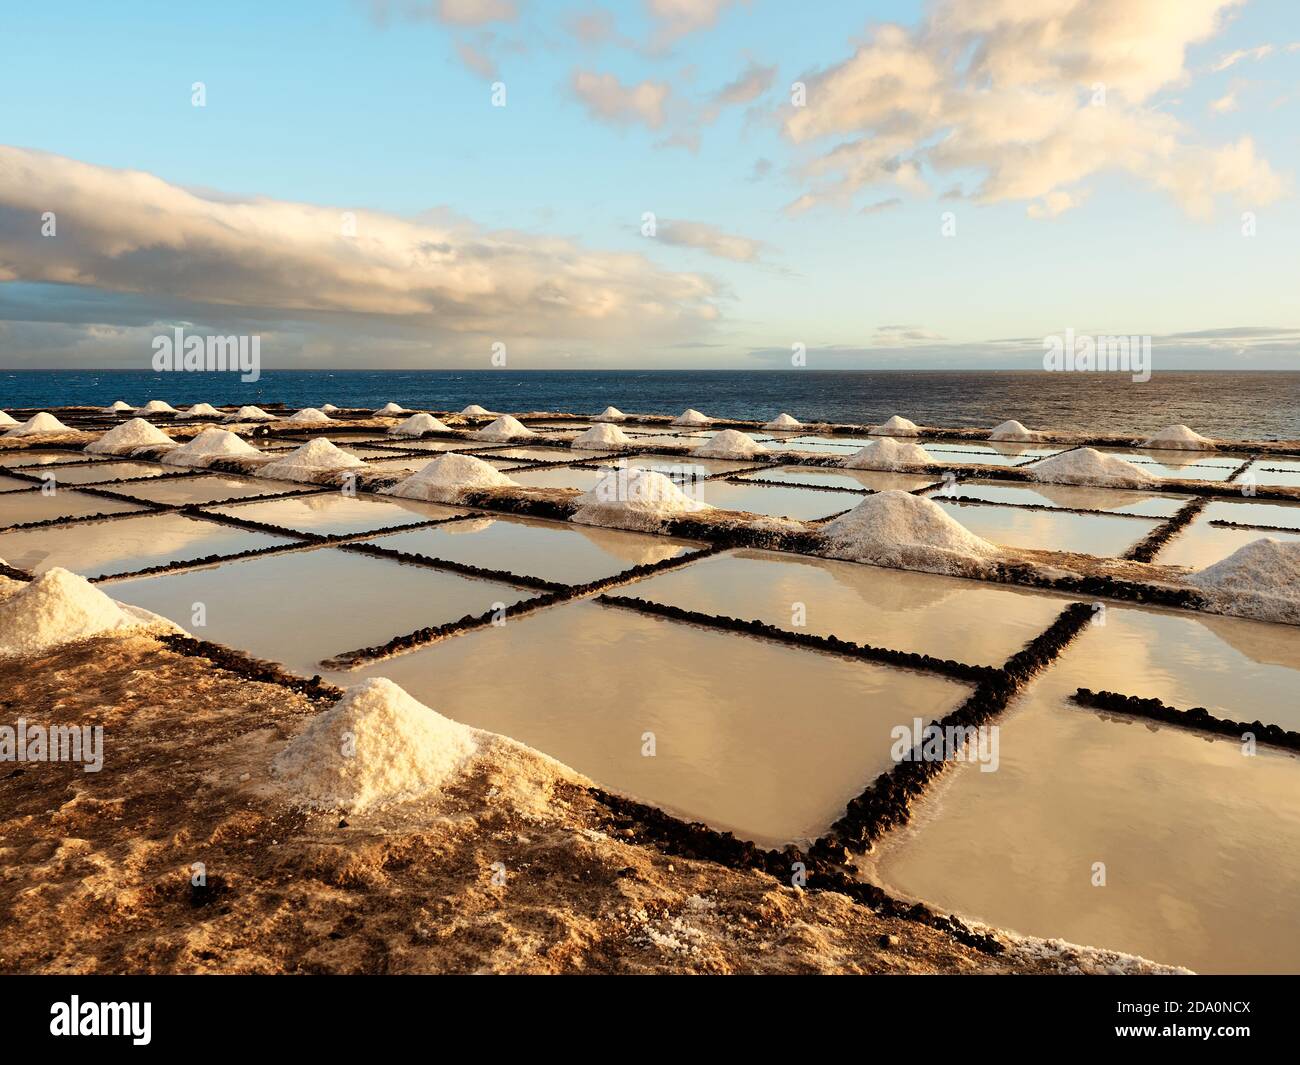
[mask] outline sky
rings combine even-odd
[[[1066,333],[1149,336],[1160,368],[1300,369],[1300,6],[1292,0],[953,0],[794,4],[764,0],[635,0],[603,4],[542,0],[328,0],[184,5],[127,1],[5,5],[0,27],[0,367],[13,368],[147,367],[160,333],[259,334],[264,368],[456,368],[789,368],[795,354],[815,368],[1027,368],[1041,364],[1045,338]]]

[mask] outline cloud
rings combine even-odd
[[[860,213],[864,215],[869,215],[887,212],[901,206],[903,202],[902,198],[896,197],[890,198],[866,205],[861,209]]]
[[[736,4],[737,0],[644,0],[645,11],[658,25],[657,39],[660,44],[669,44],[689,34],[713,27],[722,13]]]
[[[664,124],[666,106],[672,94],[671,88],[667,83],[648,80],[625,86],[615,75],[578,69],[573,72],[571,86],[574,94],[593,118],[615,125],[644,125],[651,129],[659,129]]]
[[[915,193],[928,190],[931,175],[978,175],[971,199],[981,203],[1036,199],[1046,205],[1053,194],[1105,171],[1122,170],[1176,196],[1188,212],[1204,216],[1225,193],[1257,205],[1281,196],[1287,183],[1261,158],[1248,138],[1217,148],[1194,143],[1182,122],[1150,105],[1157,91],[1187,82],[1186,49],[1216,34],[1223,14],[1242,0],[1056,0],[1033,9],[1017,0],[936,0],[916,30],[889,23],[876,27],[849,58],[806,77],[807,105],[782,109],[783,132],[792,144],[816,153],[800,168],[809,189],[796,203],[801,210],[823,202],[847,207],[861,189],[892,185]]]
[[[1246,59],[1257,61],[1264,59],[1274,52],[1274,46],[1270,44],[1265,44],[1254,48],[1238,50],[1223,55],[1210,68],[1212,72],[1221,72]]]
[[[776,66],[764,66],[751,61],[739,75],[715,94],[713,101],[716,105],[731,106],[750,103],[769,90],[773,83],[777,70]]]
[[[1212,100],[1208,106],[1210,111],[1216,114],[1222,114],[1234,111],[1238,109],[1237,92],[1236,88],[1232,88],[1221,97]]]
[[[657,238],[667,244],[700,250],[716,257],[738,262],[751,263],[759,261],[765,247],[763,242],[724,231],[713,224],[682,220],[660,220],[657,229]]]
[[[416,0],[370,0],[372,16],[382,24],[395,16],[410,20],[435,20],[447,25],[461,27],[473,27],[495,22],[511,22],[518,18],[519,7],[515,0],[427,0],[423,3]]]
[[[491,231],[451,217],[408,219],[372,212],[355,213],[355,236],[346,236],[340,209],[265,199],[211,199],[143,172],[106,168],[32,150],[0,146],[0,282],[32,282],[114,294],[119,301],[147,299],[154,316],[182,313],[216,319],[366,323],[365,329],[415,330],[424,338],[508,337],[620,341],[631,335],[674,341],[698,335],[718,318],[718,284],[698,274],[664,271],[639,254],[590,251],[565,240],[509,231]],[[57,236],[41,236],[42,213],[55,212]],[[98,322],[112,322],[110,299],[95,312]]]

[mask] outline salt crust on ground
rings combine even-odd
[[[30,582],[6,581],[0,592],[0,657],[37,656],[62,645],[108,633],[145,628],[161,631],[177,631],[175,626],[152,612],[120,603],[110,598],[84,578],[60,567],[53,567]]]
[[[613,406],[608,406],[592,420],[599,421],[620,421],[626,418],[625,413]]]
[[[407,414],[412,413],[407,409],[402,407],[396,403],[392,402],[388,402],[383,407],[376,409],[373,413],[377,415],[394,415]]]
[[[147,446],[170,445],[174,443],[168,435],[142,418],[132,418],[112,428],[97,439],[86,445],[84,450],[91,453],[114,454],[127,454],[136,449]]]
[[[13,418],[4,411],[0,411],[0,426],[15,426],[19,424],[17,420]]]
[[[230,431],[214,427],[210,427],[203,430],[186,443],[165,455],[161,460],[165,464],[204,468],[216,459],[239,459],[251,457],[261,457],[263,453],[247,443]]]
[[[571,441],[570,447],[613,447],[631,444],[632,440],[617,426],[605,423],[594,425]]]
[[[869,435],[904,436],[914,436],[919,435],[920,427],[908,419],[895,415],[882,424],[869,430]]]
[[[1218,612],[1262,620],[1290,624],[1300,624],[1300,541],[1284,541],[1271,537],[1262,537],[1245,545],[1227,557],[1190,576],[1187,582],[1203,591]]]
[[[767,430],[795,430],[803,428],[802,424],[787,413],[782,413],[764,425],[763,428]]]
[[[284,419],[283,422],[294,424],[323,424],[331,421],[328,415],[320,409],[308,407],[303,409]]]
[[[682,514],[713,510],[710,506],[689,496],[669,478],[653,470],[635,467],[622,467],[609,473],[589,491],[578,498],[578,508],[570,519],[580,524],[648,531],[654,531],[667,520]]]
[[[747,459],[767,454],[767,450],[750,436],[737,430],[728,429],[720,432],[693,450],[693,456],[732,459]]]
[[[1124,953],[1108,949],[1077,944],[1060,939],[1042,939],[972,922],[973,930],[993,935],[1005,941],[1009,947],[1005,959],[1014,964],[1017,959],[1053,965],[1062,975],[1193,975],[1192,970],[1153,961],[1137,955]]]
[[[189,409],[179,413],[177,417],[182,419],[208,417],[209,418],[222,416],[222,412],[206,402],[203,402],[192,405]]]
[[[247,405],[241,407],[235,412],[224,416],[224,422],[265,421],[274,420],[274,417],[256,406]]]
[[[1159,449],[1170,449],[1200,451],[1212,451],[1218,449],[1214,442],[1181,423],[1166,427],[1144,441],[1141,446]]]
[[[388,436],[417,437],[428,432],[448,432],[450,427],[429,413],[417,413],[389,429]]]
[[[63,424],[53,415],[46,412],[40,412],[21,424],[5,433],[5,437],[23,437],[43,434],[71,432],[71,428]]]
[[[380,493],[405,498],[443,502],[455,502],[461,499],[466,490],[482,488],[519,487],[513,480],[496,468],[477,458],[452,452],[448,452],[429,462],[409,477],[385,489]]]
[[[256,471],[257,476],[273,479],[303,481],[314,481],[317,476],[325,472],[365,466],[362,460],[341,450],[326,438],[321,437],[312,440],[285,456],[268,463]]]
[[[143,407],[139,409],[139,413],[177,413],[177,410],[170,403],[160,400],[149,400]]]
[[[993,428],[988,439],[992,441],[1019,441],[1023,442],[1037,440],[1040,434],[1029,429],[1017,420],[1011,419],[1004,422]]]
[[[531,438],[537,435],[533,430],[529,429],[511,415],[503,415],[488,425],[475,431],[472,435],[476,439],[488,441],[507,441]]]
[[[677,418],[673,420],[672,425],[704,425],[711,424],[712,419],[704,415],[694,408],[688,408]]]
[[[899,441],[890,437],[884,437],[872,442],[844,460],[843,464],[846,468],[861,469],[896,470],[902,467],[926,465],[933,461],[931,456],[921,445]]]
[[[457,776],[479,749],[481,732],[441,716],[386,678],[372,678],[348,689],[343,698],[308,724],[274,760],[273,771],[300,804],[317,809],[343,809],[356,813],[435,796]]]
[[[952,517],[937,502],[892,489],[869,496],[851,511],[826,524],[822,530],[825,543],[823,554],[829,557],[894,567],[957,575],[972,575],[982,571],[987,562],[1001,553],[997,546],[973,534]]]
[[[1114,487],[1135,487],[1158,483],[1160,479],[1118,456],[1101,453],[1092,448],[1085,447],[1065,452],[1030,465],[1024,468],[1034,480],[1053,483]]]

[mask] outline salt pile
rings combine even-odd
[[[1134,464],[1114,455],[1103,454],[1091,448],[1079,448],[1034,463],[1025,468],[1033,479],[1046,482],[1113,487],[1133,487],[1158,483],[1159,479]]]
[[[179,413],[169,402],[158,400],[149,400],[139,411],[139,413]]]
[[[262,456],[262,452],[248,444],[232,432],[209,426],[185,444],[170,452],[161,459],[163,463],[183,466],[204,467],[219,459],[239,459]]]
[[[923,466],[932,462],[932,457],[921,445],[899,441],[890,437],[884,437],[867,445],[844,460],[844,467],[858,469],[895,470],[910,466]]]
[[[364,466],[363,461],[343,451],[326,438],[315,438],[287,455],[259,468],[257,476],[275,479],[301,481],[315,481],[319,475],[326,472]]]
[[[620,410],[613,406],[607,406],[600,414],[595,417],[594,421],[620,421],[625,420],[627,416]]]
[[[0,602],[0,657],[37,655],[65,644],[107,633],[147,627],[175,631],[175,627],[151,612],[116,602],[100,591],[86,579],[63,568],[53,567]]]
[[[895,415],[890,418],[884,423],[869,430],[869,435],[902,436],[914,436],[919,435],[920,427],[908,419]]]
[[[713,510],[710,506],[689,496],[675,483],[663,474],[650,469],[621,467],[610,472],[591,490],[578,498],[578,508],[571,519],[576,523],[609,527],[653,531],[665,521],[682,514]]]
[[[1038,439],[1039,434],[1029,429],[1017,420],[1012,419],[1003,422],[992,429],[988,439],[992,441],[1032,441]]]
[[[184,419],[195,418],[213,418],[222,416],[222,412],[208,403],[204,402],[195,404],[189,409],[178,414],[178,418]]]
[[[13,418],[4,411],[0,411],[0,426],[12,426],[20,424]]]
[[[1144,441],[1141,446],[1150,448],[1211,451],[1216,449],[1215,443],[1183,424],[1177,424],[1166,427]]]
[[[632,443],[631,439],[617,426],[609,424],[599,424],[593,426],[572,440],[571,446],[579,448],[586,447],[618,447]]]
[[[321,405],[319,409],[328,414],[336,413],[341,409],[332,403],[326,403]]]
[[[728,429],[719,432],[692,452],[694,456],[736,459],[747,459],[766,454],[766,449],[751,437],[740,431]]]
[[[265,421],[274,420],[273,416],[256,406],[247,405],[239,408],[235,413],[225,415],[223,421],[230,422]]]
[[[298,424],[322,424],[332,421],[325,412],[319,409],[310,407],[300,410],[283,420],[287,423]]]
[[[958,575],[970,575],[984,568],[985,561],[997,556],[1000,550],[993,544],[971,533],[934,501],[905,492],[893,490],[870,495],[851,511],[826,524],[823,530],[826,556],[879,565]]]
[[[766,430],[795,430],[803,428],[802,424],[790,415],[786,413],[782,413],[775,418],[767,423],[762,427]]]
[[[435,796],[464,769],[478,751],[484,733],[439,715],[386,678],[372,678],[348,689],[338,703],[315,718],[274,760],[273,772],[304,806],[319,809],[343,809],[355,814],[403,802]]]
[[[4,434],[7,437],[21,437],[45,434],[72,432],[70,428],[62,423],[54,416],[45,412],[40,412]]]
[[[671,423],[675,425],[707,425],[712,423],[712,419],[704,415],[700,412],[692,408],[688,408],[677,418]]]
[[[119,400],[103,410],[106,413],[116,413],[134,411],[133,407],[123,401]]]
[[[373,413],[378,416],[406,414],[412,413],[394,402],[388,402],[383,407],[376,409]]]
[[[1271,537],[1263,537],[1245,545],[1226,558],[1190,576],[1188,582],[1203,591],[1217,611],[1228,614],[1288,624],[1300,624],[1300,541],[1284,541]]]
[[[488,463],[470,456],[449,452],[431,461],[409,477],[386,489],[380,493],[407,498],[440,502],[458,502],[467,490],[482,488],[517,487],[516,482]]]
[[[428,432],[450,432],[449,427],[429,413],[418,413],[387,430],[389,436],[417,437]]]
[[[479,429],[472,434],[475,439],[490,441],[505,441],[529,438],[536,436],[535,432],[529,429],[512,416],[508,415],[503,415],[485,427]]]
[[[488,417],[493,416],[493,412],[477,404],[469,404],[459,413],[463,416],[468,417]]]
[[[173,444],[172,438],[144,419],[133,418],[118,425],[87,445],[84,450],[91,453],[116,454],[127,454],[139,448],[152,446]]]

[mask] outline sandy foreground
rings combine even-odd
[[[1148,969],[1125,958],[1006,937],[1007,951],[990,956],[914,920],[881,916],[835,892],[800,891],[763,874],[670,856],[631,840],[578,774],[509,740],[493,741],[458,782],[434,801],[363,818],[304,812],[288,804],[268,771],[275,753],[330,701],[242,677],[199,657],[179,655],[146,635],[92,639],[33,660],[0,662],[3,720],[104,726],[104,769],[96,774],[66,763],[3,763],[0,777],[0,971],[34,973],[1005,973]],[[203,863],[207,887],[191,886],[195,862]]]

